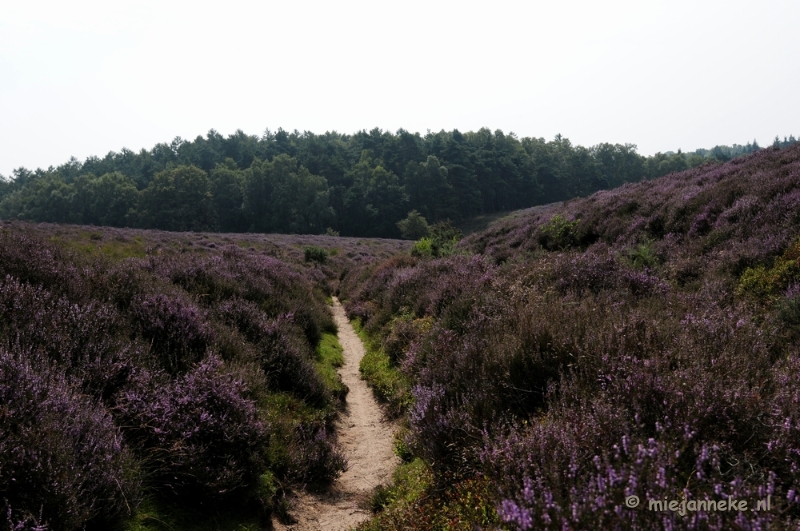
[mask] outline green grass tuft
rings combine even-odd
[[[315,364],[318,372],[322,377],[324,383],[333,396],[343,401],[349,390],[347,386],[342,382],[340,377],[336,370],[344,364],[343,349],[338,340],[337,336],[329,333],[325,333],[317,347]]]
[[[408,463],[401,464],[394,472],[392,485],[386,486],[380,486],[376,488],[370,501],[370,507],[375,514],[390,507],[395,508],[408,505],[418,500],[433,483],[433,479],[430,471],[422,459],[418,458]]]
[[[378,342],[369,337],[368,333],[364,330],[359,320],[355,319],[352,324],[365,346],[365,354],[361,361],[359,369],[363,377],[380,400],[388,404],[389,414],[399,415],[405,412],[412,403],[412,398],[410,382],[396,367],[392,366],[390,358],[380,347]]]

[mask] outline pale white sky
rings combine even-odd
[[[237,129],[259,136],[267,129],[352,132],[377,127],[392,131],[476,130],[482,127],[549,139],[559,133],[584,146],[605,142],[636,143],[641,154],[746,142],[755,138],[764,146],[777,135],[800,135],[800,3],[796,0],[673,0],[481,1],[377,1],[183,2],[166,0],[92,1],[0,0],[0,174],[7,176],[20,165],[32,169],[128,148],[137,151],[180,136],[191,139],[213,128],[227,136]]]

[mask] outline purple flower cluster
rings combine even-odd
[[[289,448],[289,457],[286,475],[289,480],[304,484],[324,485],[334,479],[347,465],[344,455],[336,446],[332,433],[321,423],[310,423],[296,427],[294,441]]]
[[[125,439],[145,457],[145,465],[151,475],[150,481],[177,494],[213,500],[232,492],[253,486],[262,467],[260,449],[268,441],[268,429],[259,421],[254,403],[246,397],[247,389],[243,382],[224,370],[222,361],[212,355],[177,380],[167,380],[155,385],[153,380],[159,381],[158,375],[138,374],[133,384],[120,396],[116,407],[118,420],[125,426]]]
[[[36,529],[38,525],[57,530],[81,529],[86,521],[111,522],[117,517],[130,514],[140,499],[138,480],[126,471],[126,466],[131,457],[111,416],[101,405],[76,391],[62,372],[29,350],[8,351],[4,347],[0,351],[0,469],[1,509],[12,529]]]
[[[139,328],[143,339],[149,343],[156,356],[164,365],[167,370],[175,374],[183,372],[203,358],[206,350],[213,342],[213,332],[202,310],[181,295],[171,296],[162,293],[139,295],[132,301],[131,314]]]

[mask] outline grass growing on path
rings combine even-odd
[[[494,506],[493,497],[494,492],[492,483],[487,478],[479,477],[460,481],[441,489],[436,488],[431,470],[422,459],[417,458],[410,462],[400,465],[394,473],[392,485],[377,487],[370,501],[371,508],[376,514],[372,519],[358,526],[357,531],[421,531],[425,530],[450,531],[471,531],[477,528],[490,529],[513,529],[502,524]]]
[[[342,382],[340,377],[336,370],[344,364],[343,349],[336,335],[328,333],[324,333],[320,342],[316,350],[316,358],[315,363],[317,371],[322,377],[324,384],[337,399],[344,400],[349,390],[347,386]]]

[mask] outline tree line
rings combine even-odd
[[[375,129],[354,134],[267,131],[260,137],[238,131],[226,138],[214,130],[189,142],[178,137],[137,153],[127,149],[80,161],[74,158],[62,165],[34,171],[19,167],[10,179],[0,176],[0,218],[47,222],[76,223],[184,231],[311,233],[337,232],[347,236],[400,237],[399,223],[413,209],[430,222],[461,219],[563,200],[693,167],[711,161],[721,162],[759,149],[758,143],[719,147],[687,153],[659,153],[645,158],[633,144],[599,144],[590,148],[574,145],[560,134],[550,141],[483,129],[476,132],[444,131],[422,135],[401,129],[394,133]],[[776,144],[796,143],[792,137]]]

